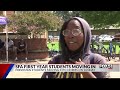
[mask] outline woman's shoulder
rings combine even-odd
[[[94,64],[107,64],[107,58],[105,58],[105,57],[101,55],[96,53],[93,53],[90,55],[94,57],[93,61],[94,59]],[[105,72],[93,72],[94,75],[98,78],[109,78],[110,77],[109,73]]]
[[[91,53],[94,54],[95,57],[104,58],[106,58],[100,54],[96,53]]]
[[[97,64],[103,64],[107,63],[107,58],[101,55],[96,53],[92,53],[92,54],[94,58],[94,63]]]

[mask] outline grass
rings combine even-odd
[[[47,46],[49,49],[50,50],[60,51],[59,50],[59,42],[53,42],[49,43],[48,41]],[[51,45],[54,44],[53,46]]]
[[[119,49],[120,43],[120,42],[113,42],[111,43],[115,46],[113,47],[116,47],[116,54],[119,54],[120,52],[120,47]],[[104,47],[107,49],[109,49],[109,42],[103,42]],[[95,42],[94,45],[96,47],[97,47]]]
[[[116,54],[119,54],[120,49],[118,44],[117,46],[116,44]],[[109,45],[104,45],[104,47],[108,50],[109,49]],[[97,48],[96,44],[95,47],[96,48]]]
[[[47,45],[49,49],[50,50],[54,50],[59,51],[59,42],[53,42],[49,43],[48,41]],[[115,43],[114,41],[113,45],[115,46],[116,44],[116,54],[118,54],[120,50],[119,46],[120,44],[119,43]],[[109,47],[109,43],[103,43],[105,48],[108,49]],[[96,49],[97,47],[94,43],[95,47]],[[54,44],[53,46],[51,45]]]

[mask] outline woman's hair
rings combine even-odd
[[[65,60],[69,60],[70,56],[69,54],[70,52],[65,42],[64,35],[62,34],[63,30],[65,30],[67,27],[68,23],[72,20],[76,20],[81,24],[82,30],[83,28],[81,23],[78,19],[74,18],[70,18],[67,22],[66,20],[62,26],[60,33],[59,46],[60,51],[63,59]],[[80,56],[78,55],[77,54],[78,54],[80,54],[80,47],[79,50],[76,50],[77,53],[75,57],[77,58],[78,57],[76,56]]]

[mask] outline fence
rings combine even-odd
[[[120,48],[119,45],[120,47],[120,42],[111,42],[112,44],[113,45],[112,49],[112,53],[109,47],[110,43],[110,42],[100,42],[95,41],[91,43],[91,48],[92,52],[102,54],[100,55],[106,56],[110,61],[111,56],[112,58],[119,57],[120,59]]]

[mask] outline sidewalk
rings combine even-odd
[[[41,78],[41,77],[43,73],[44,72],[39,72],[35,71],[37,72],[33,71],[31,72],[29,71],[25,72],[27,71],[22,72],[24,71],[20,72],[14,71],[11,71],[6,78]],[[13,63],[22,64],[35,64],[33,65],[40,64],[44,64],[48,63],[48,61],[52,58],[48,58],[44,59],[39,59],[27,61],[22,61],[19,62],[17,61]],[[8,62],[11,63],[13,62]]]
[[[8,74],[7,78],[41,78],[42,74],[42,72],[28,72],[30,71],[24,72],[18,72],[12,71]],[[24,62],[20,63],[20,62],[17,64],[44,64],[49,63],[47,62],[51,59],[50,58],[46,58],[46,59],[39,60],[39,59],[32,62],[27,61],[29,62]],[[110,78],[120,78],[120,72],[110,72]],[[116,61],[115,63],[115,60],[111,60],[110,62],[109,60],[109,63],[114,64],[120,64],[120,61]]]

